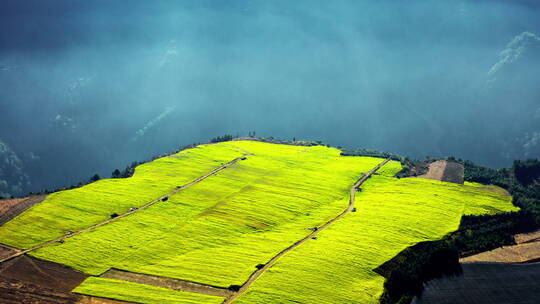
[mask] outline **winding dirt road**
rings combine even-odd
[[[237,292],[226,298],[223,304],[227,304],[231,303],[244,293],[257,278],[268,269],[274,265],[278,259],[314,237],[319,233],[350,212],[354,209],[355,196],[358,189],[366,180],[389,161],[391,159],[387,159],[368,172],[363,174],[351,188],[350,191],[350,195],[349,204],[346,210],[320,227],[316,230],[279,253],[271,259],[261,268],[253,273]]]
[[[246,155],[234,159],[231,161],[221,166],[189,183],[177,188],[163,196],[142,206],[137,209],[121,214],[115,217],[94,225],[61,237],[43,243],[35,246],[28,249],[22,250],[1,259],[0,258],[0,263],[3,263],[12,259],[30,252],[44,247],[48,245],[62,241],[66,239],[80,234],[89,231],[125,217],[137,212],[145,209],[165,199],[167,199],[171,196],[202,181],[210,176],[214,175],[220,171],[225,169],[241,160],[246,159],[250,154],[244,154]]]

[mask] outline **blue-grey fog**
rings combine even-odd
[[[98,173],[104,176],[135,161],[226,133],[244,135],[255,130],[257,135],[322,141],[335,146],[378,149],[417,158],[454,156],[497,167],[509,165],[513,159],[540,157],[540,6],[534,1],[473,0],[457,1],[262,1],[208,1],[2,0],[0,4],[0,188],[2,195],[15,194],[72,184]]]

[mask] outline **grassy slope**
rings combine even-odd
[[[0,228],[0,242],[7,240],[26,245],[87,224],[101,221],[114,212],[121,213],[133,205],[133,201],[148,202],[187,182],[240,155],[240,151],[249,151],[255,155],[162,202],[126,218],[35,252],[35,256],[69,265],[92,274],[99,274],[112,267],[224,286],[243,283],[258,263],[263,263],[282,249],[310,232],[304,228],[319,225],[338,214],[347,207],[349,188],[359,175],[375,166],[381,159],[354,157],[339,157],[339,151],[324,147],[300,147],[251,142],[231,142],[197,148],[180,158],[167,158],[139,167],[134,178],[125,180],[129,185],[113,185],[111,180],[103,181],[75,190],[58,193],[48,200],[48,208],[28,211],[5,227]],[[477,184],[458,185],[422,179],[395,179],[376,175],[366,183],[357,197],[358,212],[349,214],[319,235],[318,239],[305,244],[283,258],[254,284],[237,303],[366,303],[375,302],[382,291],[383,278],[371,271],[406,247],[425,240],[438,239],[448,232],[456,229],[462,214],[480,214],[514,210],[508,197],[489,187]],[[114,280],[90,278],[77,288],[76,292],[143,303],[217,303],[223,299],[189,294],[176,291]],[[391,162],[379,172],[391,176],[401,168],[398,162]],[[48,219],[51,227],[28,223]],[[28,242],[24,237],[39,235]],[[144,181],[134,181],[143,175]]]
[[[233,142],[236,146],[255,155],[186,190],[174,195],[166,202],[162,202],[129,217],[67,240],[62,244],[49,246],[33,253],[36,257],[66,264],[90,274],[98,275],[112,267],[142,273],[159,275],[226,287],[232,284],[242,284],[255,269],[256,264],[264,263],[280,251],[309,233],[306,228],[320,225],[344,210],[347,206],[350,187],[359,176],[379,164],[382,159],[363,157],[339,157],[339,150],[322,147],[305,147],[278,145],[255,142]],[[399,163],[391,162],[385,170],[391,175],[400,169]]]
[[[113,298],[119,300],[141,303],[152,304],[216,304],[220,303],[224,300],[219,297],[198,294],[174,290],[147,285],[111,279],[90,277],[81,285],[74,290],[74,292],[89,295]]]
[[[20,248],[28,248],[63,235],[67,231],[76,231],[106,220],[114,213],[123,213],[129,211],[129,207],[138,207],[159,197],[171,191],[177,186],[185,184],[231,160],[244,154],[236,148],[223,144],[221,145],[203,145],[193,149],[184,150],[177,154],[161,158],[137,167],[133,177],[124,179],[107,179],[98,181],[80,188],[54,193],[48,196],[45,201],[33,207],[13,220],[0,227],[0,243]]]
[[[318,239],[310,242],[287,255],[260,277],[252,286],[236,303],[377,303],[383,287],[384,278],[371,271],[404,249],[418,242],[439,239],[447,233],[457,229],[462,214],[481,214],[499,211],[514,211],[510,197],[495,193],[489,189],[474,184],[460,185],[421,179],[398,179],[376,176],[366,182],[362,192],[357,196],[358,212],[350,214],[326,230],[320,233]]]

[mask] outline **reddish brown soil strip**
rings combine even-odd
[[[537,230],[537,231],[529,233],[519,234],[514,237],[516,242],[516,243],[520,244],[525,243],[540,241],[540,230]]]
[[[454,183],[463,184],[464,172],[464,168],[461,164],[444,160],[438,160],[428,164],[429,168],[427,173],[423,175],[417,176],[417,178],[420,178],[436,180],[450,182]]]
[[[450,182],[452,183],[463,184],[464,182],[464,167],[461,163],[451,162],[447,161],[445,170],[443,174],[442,181]]]
[[[56,291],[38,286],[21,282],[16,280],[8,280],[0,277],[0,303],[13,304],[29,303],[58,304],[69,304],[76,303],[79,298],[77,295],[69,293]]]
[[[1,245],[0,243],[0,259],[8,257],[18,252],[19,252],[19,250],[6,245]]]
[[[38,195],[36,196],[32,196],[24,198],[10,199],[4,200],[0,200],[0,226],[11,220],[34,205],[43,201],[46,197],[46,195]]]
[[[132,302],[127,302],[109,299],[104,298],[90,297],[92,296],[76,295],[80,297],[80,299],[75,303],[78,304],[119,304],[134,303]]]
[[[150,275],[141,274],[124,271],[116,269],[110,269],[100,277],[121,280],[137,283],[151,285],[170,289],[196,293],[221,297],[228,297],[232,295],[233,291],[223,288],[206,285],[187,281]]]
[[[446,167],[446,161],[444,160],[438,160],[433,162],[428,165],[428,171],[426,174],[418,176],[416,177],[421,178],[437,180],[441,181],[443,177],[444,171]]]
[[[493,250],[484,252],[466,257],[460,259],[460,262],[466,263],[477,262],[508,263],[528,263],[535,262],[540,260],[540,230],[535,232],[526,234],[520,234],[515,236],[516,245],[500,247]]]
[[[28,249],[23,250],[12,255],[4,258],[0,259],[0,263],[3,263],[9,260],[25,254],[32,251],[39,249],[48,245],[62,241],[66,239],[80,234],[94,229],[115,221],[147,208],[159,202],[167,199],[178,192],[198,183],[207,178],[214,175],[220,171],[225,169],[239,161],[245,159],[248,155],[246,154],[245,156],[239,157],[223,165],[187,184],[179,187],[165,195],[140,207],[137,209],[121,214],[116,217],[86,228],[41,244]]]
[[[240,287],[238,291],[234,293],[223,302],[223,304],[227,304],[232,302],[238,298],[242,294],[243,294],[258,277],[272,266],[283,256],[314,237],[319,233],[350,212],[354,209],[355,197],[356,193],[361,185],[378,170],[391,159],[386,159],[370,171],[362,175],[354,185],[350,188],[350,196],[348,208],[340,214],[323,225],[302,239],[280,252],[269,261],[261,268],[253,273],[244,284]]]
[[[21,202],[27,199],[27,197],[25,197],[23,198],[4,199],[0,199],[0,217],[4,215],[9,209]]]
[[[44,261],[23,255],[0,265],[0,277],[7,279],[17,280],[29,284],[37,285],[46,288],[62,292],[69,292],[83,282],[88,276],[80,272],[66,266],[52,262]]]
[[[78,304],[121,304],[125,302],[116,301],[79,295],[67,292],[63,292],[45,288],[40,286],[25,283],[17,280],[5,279],[0,277],[0,303],[7,304]]]

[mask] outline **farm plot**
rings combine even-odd
[[[76,288],[73,292],[77,293],[102,297],[106,295],[111,298],[134,303],[159,304],[167,303],[168,304],[216,304],[220,303],[224,300],[219,297],[191,293],[135,283],[117,280],[91,277],[82,285]]]
[[[114,213],[120,214],[129,211],[133,207],[138,207],[172,191],[177,187],[192,181],[224,163],[232,160],[245,154],[237,148],[226,144],[220,145],[203,145],[196,148],[185,150],[173,155],[157,159],[151,162],[138,166],[133,177],[117,179],[104,179],[76,189],[57,192],[50,195],[42,202],[34,206],[11,221],[0,227],[0,242],[14,247],[26,249],[45,242],[62,236],[68,231],[77,231],[106,220]]]
[[[381,176],[374,176],[364,184],[362,192],[358,193],[356,199],[357,212],[349,214],[318,235],[317,239],[307,243],[285,256],[259,278],[235,303],[377,303],[383,289],[384,278],[372,271],[377,267],[393,257],[404,249],[419,242],[439,239],[449,232],[457,230],[462,214],[478,214],[518,210],[511,203],[510,198],[475,184],[462,185],[416,178],[398,179]]]
[[[243,284],[258,265],[267,262],[271,257],[311,232],[305,228],[318,227],[347,208],[350,188],[363,172],[367,172],[380,163],[383,159],[366,157],[340,157],[338,150],[319,146],[313,147],[301,147],[244,141],[231,143],[253,155],[202,182],[169,197],[168,201],[160,203],[123,219],[66,240],[63,244],[56,244],[37,250],[31,254],[37,257],[68,265],[92,275],[99,275],[111,268],[179,279],[224,287]],[[401,167],[390,161],[387,174],[396,173]]]

